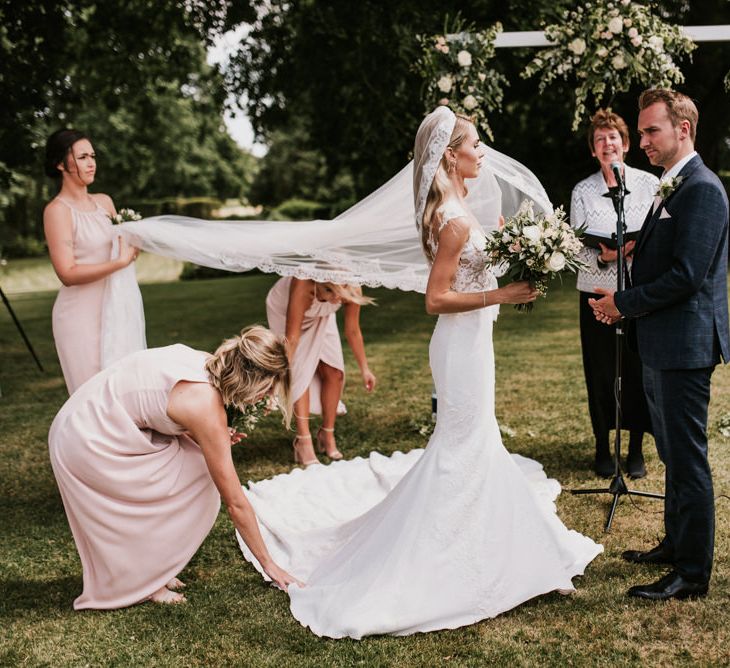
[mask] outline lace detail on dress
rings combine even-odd
[[[481,228],[470,220],[471,230],[468,238],[462,250],[459,260],[459,264],[452,283],[452,289],[458,292],[470,293],[494,289],[498,286],[496,279],[489,267],[487,255],[484,250],[486,236]],[[457,202],[448,199],[436,212],[441,218],[439,225],[439,231],[454,218],[464,217],[471,218],[467,211]],[[435,255],[438,244],[432,237],[429,241],[431,251]]]

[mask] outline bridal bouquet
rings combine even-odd
[[[142,219],[142,216],[136,211],[132,209],[127,208],[123,208],[114,216],[108,215],[109,218],[114,225],[120,224],[126,222],[138,221]]]
[[[565,213],[561,206],[549,215],[534,212],[534,202],[525,200],[515,216],[509,218],[501,229],[496,230],[487,237],[485,250],[491,258],[491,265],[507,265],[506,276],[514,281],[529,280],[542,295],[546,294],[549,279],[563,271],[576,271],[586,265],[577,258],[583,246],[576,231],[566,220]],[[531,311],[533,307],[532,303],[514,305],[518,310]]]

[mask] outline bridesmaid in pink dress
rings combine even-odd
[[[363,296],[359,287],[317,282],[313,280],[285,277],[278,280],[268,293],[266,301],[268,324],[276,334],[285,334],[290,350],[292,381],[292,394],[297,433],[293,443],[295,462],[306,466],[320,463],[314,451],[309,425],[310,411],[322,415],[322,424],[317,434],[317,448],[332,460],[343,459],[337,447],[334,432],[336,415],[345,411],[340,400],[344,386],[344,361],[335,312],[344,305],[345,335],[361,372],[362,380],[366,391],[371,392],[376,385],[376,377],[369,369],[359,322],[361,305],[374,303],[372,299]]]
[[[54,420],[49,433],[50,459],[83,568],[83,592],[74,602],[74,609],[117,609],[150,599],[157,602],[176,603],[186,599],[172,590],[185,586],[176,578],[201,545],[217,518],[222,496],[234,525],[273,582],[283,588],[297,581],[273,562],[261,538],[256,517],[242,490],[231,456],[231,445],[242,435],[229,433],[225,405],[242,407],[276,394],[288,423],[289,368],[284,340],[261,326],[244,329],[240,335],[223,342],[212,356],[180,344],[133,353],[94,376],[69,398]]]
[[[83,383],[101,370],[101,328],[102,308],[107,276],[124,268],[136,259],[139,250],[130,246],[120,236],[120,251],[117,259],[110,260],[113,232],[113,226],[108,216],[117,214],[111,198],[103,194],[90,194],[87,189],[95,181],[96,163],[93,146],[84,134],[76,130],[64,129],[52,134],[47,141],[45,170],[47,175],[61,182],[60,192],[44,209],[44,229],[52,265],[62,284],[53,308],[52,319],[53,336],[67,387],[70,395]]]

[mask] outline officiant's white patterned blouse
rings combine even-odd
[[[590,229],[610,234],[616,231],[616,213],[611,199],[602,196],[609,191],[600,170],[577,184],[572,191],[570,211],[571,225],[576,228],[586,225]],[[625,165],[626,188],[629,192],[624,203],[627,231],[635,231],[640,229],[647,214],[653,203],[659,180],[650,173]],[[596,287],[615,289],[617,282],[616,263],[609,263],[602,269],[597,262],[600,251],[586,246],[582,251],[580,257],[589,268],[578,271],[577,290],[593,293]]]

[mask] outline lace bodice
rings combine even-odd
[[[462,250],[459,260],[459,264],[451,286],[454,291],[469,293],[495,289],[497,285],[496,278],[488,267],[486,254],[484,250],[486,235],[473,217],[457,202],[453,200],[447,200],[436,212],[440,219],[439,232],[454,218],[465,217],[471,226],[470,234]],[[430,246],[434,256],[437,249],[437,242],[431,237]]]

